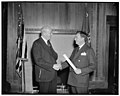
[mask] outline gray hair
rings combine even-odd
[[[43,34],[43,33],[48,31],[52,31],[52,28],[49,26],[43,26],[41,29],[41,34]]]

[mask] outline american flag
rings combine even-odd
[[[16,55],[16,71],[21,78],[22,68],[22,64],[23,66],[22,62],[23,64],[22,58],[27,58],[27,43],[25,39],[24,24],[23,16],[21,4],[18,4],[18,20],[17,33],[17,37],[16,48],[17,46]]]
[[[80,31],[86,32],[88,35],[88,45],[91,46],[90,35],[90,29],[89,16],[89,12],[87,7],[87,3],[85,3],[85,11],[83,16],[85,17],[83,17],[82,30]]]

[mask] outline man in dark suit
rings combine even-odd
[[[39,84],[39,93],[56,93],[57,81],[57,71],[55,71],[59,69],[55,66],[57,65],[56,62],[56,61],[58,57],[57,53],[55,52],[50,42],[50,41],[52,34],[52,29],[50,27],[46,26],[44,26],[41,30],[41,37],[38,39],[34,41],[32,48],[32,52],[34,61],[35,71],[35,79]]]
[[[78,47],[75,48],[72,53],[70,57],[70,59],[76,67],[78,69],[74,70],[70,67],[70,69],[68,79],[68,83],[71,87],[71,89],[72,93],[77,94],[86,94],[88,93],[89,77],[89,73],[93,71],[95,68],[95,54],[93,49],[87,45],[86,40],[87,42],[87,34],[81,31],[78,31],[75,36],[75,41],[78,46]],[[66,62],[64,62],[60,65],[62,65],[62,69],[66,68],[66,66],[67,68],[69,64]]]

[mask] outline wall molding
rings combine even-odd
[[[75,29],[53,29],[53,34],[67,35],[75,35],[77,31],[81,31],[78,29],[79,30]],[[25,33],[28,34],[39,34],[41,31],[41,29],[39,28],[25,28]]]

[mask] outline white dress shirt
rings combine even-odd
[[[47,45],[48,45],[47,42],[47,40],[42,36],[40,37],[44,40]]]
[[[83,44],[79,46],[79,50],[83,47],[85,43],[83,43]]]

